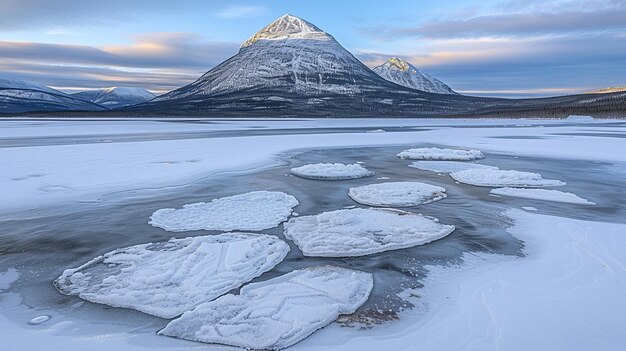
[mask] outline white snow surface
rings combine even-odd
[[[298,17],[287,14],[285,14],[259,31],[252,37],[244,42],[241,47],[247,47],[260,40],[273,40],[296,39],[321,40],[324,41],[335,41],[332,37],[314,25]]]
[[[287,220],[293,209],[299,203],[295,197],[281,192],[269,191],[255,191],[247,193],[215,199],[207,203],[203,202],[184,205],[182,209],[165,208],[155,211],[150,218],[149,224],[173,232],[178,232],[196,230],[217,230],[221,231],[244,230],[257,231],[272,228]]]
[[[387,80],[406,87],[427,92],[443,94],[457,94],[449,86],[437,79],[427,74],[420,71],[414,66],[405,60],[395,57],[393,57],[380,66],[374,68],[373,71],[383,78]]]
[[[514,197],[549,201],[566,203],[588,205],[596,205],[593,203],[572,193],[555,190],[541,189],[513,188],[506,187],[504,188],[491,189],[490,194]]]
[[[475,163],[470,162],[448,161],[417,161],[412,163],[409,167],[418,169],[440,173],[450,173],[470,169],[493,169],[497,171],[498,167]]]
[[[559,180],[544,179],[540,174],[536,173],[511,170],[476,169],[466,170],[450,173],[450,176],[457,181],[463,183],[477,186],[494,187],[534,187],[561,186],[567,184]]]
[[[279,121],[254,119],[240,120],[221,120],[217,119],[189,120],[185,123],[163,119],[154,120],[118,119],[73,119],[55,119],[38,120],[0,119],[0,142],[6,138],[17,139],[34,145],[19,147],[4,147],[0,153],[0,163],[8,167],[0,167],[1,216],[25,215],[30,210],[42,211],[48,208],[75,205],[85,202],[106,201],[105,195],[111,193],[123,194],[126,190],[180,186],[217,173],[229,171],[243,172],[277,164],[276,156],[290,150],[307,148],[376,146],[393,144],[438,143],[452,147],[479,148],[493,152],[516,155],[601,161],[611,162],[615,169],[626,168],[623,152],[626,148],[626,138],[558,135],[564,133],[626,131],[622,126],[607,127],[604,120],[598,120],[579,126],[566,123],[562,120],[399,119],[284,119]],[[95,140],[104,138],[109,139],[130,134],[138,137],[160,135],[164,138],[105,143],[84,143],[38,144],[39,138],[53,138],[57,140],[74,137],[91,137]],[[195,138],[186,137],[185,133],[200,133],[204,134],[258,130],[270,130],[276,128],[287,132],[273,135]],[[317,128],[359,127],[364,130],[392,127],[407,127],[407,132],[394,132],[392,140],[387,133],[325,133]],[[288,130],[304,130],[310,134],[292,134]],[[521,123],[530,126],[522,128],[514,126]],[[510,140],[509,136],[529,136]],[[415,130],[410,127],[421,127],[429,130]],[[492,127],[495,122],[500,128]]]
[[[368,255],[385,251],[407,248],[425,244],[444,237],[454,231],[455,226],[440,224],[436,219],[408,212],[391,209],[362,209],[358,208],[325,212],[315,216],[304,216],[292,219],[284,225],[284,234],[287,239],[293,240],[305,256],[336,257],[347,257]]]
[[[319,329],[333,322],[341,314],[349,314],[355,312],[357,308],[366,302],[373,287],[373,276],[368,273],[331,266],[321,266],[298,270],[263,282],[249,284],[241,288],[239,295],[228,294],[213,301],[202,304],[169,323],[159,334],[208,343],[216,343],[242,347],[250,349],[277,350],[288,347],[307,337]]]
[[[375,174],[359,164],[326,163],[319,163],[317,164],[309,164],[294,168],[291,169],[291,173],[300,177],[313,179],[332,180],[353,179],[371,176]]]
[[[135,309],[145,313],[165,318],[173,318],[203,302],[211,300],[253,279],[270,270],[284,259],[290,247],[283,241],[274,236],[268,235],[244,233],[227,233],[218,235],[193,237],[179,239],[173,238],[164,243],[149,243],[118,249],[102,255],[75,269],[68,269],[55,281],[55,285],[63,294],[76,295],[88,301],[119,307]]]
[[[485,158],[481,151],[475,150],[443,149],[432,147],[434,148],[414,148],[403,151],[396,156],[402,159],[423,160],[461,161],[467,161]]]
[[[387,182],[350,188],[348,194],[353,200],[359,203],[372,206],[393,207],[406,207],[429,203],[440,200],[446,197],[446,190],[441,187],[419,182]]]

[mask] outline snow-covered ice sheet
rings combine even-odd
[[[332,180],[353,179],[371,176],[375,173],[358,164],[326,163],[319,163],[317,164],[309,164],[294,168],[291,169],[291,173],[300,177],[312,179],[327,180]]]
[[[412,163],[409,167],[418,169],[440,173],[450,173],[470,169],[498,169],[497,167],[476,163],[469,162],[449,161],[417,161]]]
[[[577,204],[588,205],[593,205],[595,204],[572,193],[559,191],[560,190],[537,189],[515,188],[510,188],[499,188],[491,190],[490,193],[496,195],[507,196],[531,199]]]
[[[216,230],[220,231],[247,230],[257,231],[275,227],[287,219],[298,202],[295,197],[281,192],[259,191],[215,199],[207,203],[202,202],[184,205],[182,209],[165,208],[155,211],[150,218],[149,224],[169,231],[176,232],[196,230]]]
[[[202,304],[169,323],[159,334],[197,341],[238,346],[250,349],[265,349],[276,350],[285,348],[294,344],[334,321],[339,315],[352,313],[367,300],[373,287],[373,276],[368,273],[331,266],[320,266],[293,271],[285,275],[262,282],[249,284],[241,288],[239,295],[228,294],[213,301]]]
[[[485,158],[481,151],[475,150],[444,149],[440,148],[412,148],[401,152],[396,156],[402,159],[423,160],[467,161]]]
[[[441,224],[435,219],[408,212],[391,209],[349,209],[321,213],[315,216],[305,216],[292,219],[284,225],[284,233],[286,238],[294,241],[305,256],[338,257],[344,257],[359,256],[422,245],[444,237],[454,231],[454,226]]]
[[[511,170],[475,169],[470,169],[451,173],[450,176],[455,180],[462,183],[478,186],[493,187],[534,187],[561,186],[567,184],[559,180],[545,179],[538,173],[526,172]]]
[[[46,208],[51,205],[70,205],[85,201],[97,201],[105,194],[133,189],[156,188],[167,186],[179,186],[224,171],[244,171],[275,163],[273,156],[289,150],[307,148],[372,146],[421,142],[461,148],[479,148],[493,152],[542,157],[569,158],[617,163],[624,162],[623,151],[626,147],[626,138],[576,135],[575,140],[568,136],[557,134],[584,131],[605,131],[623,130],[621,126],[606,126],[607,120],[598,120],[578,126],[566,121],[517,119],[490,120],[486,119],[304,119],[264,120],[257,119],[235,120],[203,119],[180,123],[180,119],[137,120],[129,119],[94,119],[72,120],[14,120],[0,119],[0,143],[3,138],[37,139],[41,137],[100,135],[104,134],[169,135],[165,140],[80,144],[57,145],[2,148],[0,163],[7,166],[0,170],[0,191],[4,201],[0,202],[0,213],[21,213],[25,210]],[[311,134],[290,135],[278,132],[274,135],[198,138],[188,138],[183,135],[189,132],[240,131],[261,129],[309,130]],[[326,133],[318,128],[343,128],[347,127],[371,129],[391,127],[406,129],[402,132],[386,133]],[[167,139],[180,132],[180,139]],[[530,126],[522,128],[514,126],[521,123]]]
[[[288,244],[274,236],[248,233],[227,233],[218,235],[172,239],[163,243],[149,243],[118,249],[102,255],[75,269],[67,269],[55,282],[55,286],[64,294],[77,295],[81,298],[92,302],[106,304],[111,306],[135,309],[153,315],[166,318],[173,318],[203,302],[211,300],[270,270],[284,259],[289,250]]]
[[[419,182],[387,182],[350,188],[348,195],[355,201],[359,203],[372,206],[407,207],[430,203],[442,199],[446,197],[446,190],[441,187]]]

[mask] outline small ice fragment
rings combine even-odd
[[[440,149],[442,148],[413,148],[401,152],[396,156],[402,159],[425,160],[437,160],[460,161],[466,161],[480,159],[484,158],[484,155],[480,151],[476,150]]]
[[[521,208],[527,211],[537,211],[537,209],[535,207],[525,206]]]
[[[32,318],[28,323],[28,324],[34,325],[38,325],[43,323],[49,320],[51,317],[47,315],[43,315]]]
[[[444,237],[454,231],[454,226],[441,224],[435,219],[408,212],[391,209],[354,209],[326,212],[313,216],[305,216],[292,219],[284,225],[284,234],[287,239],[293,240],[305,256],[334,257],[347,257],[368,255],[385,251],[407,248],[425,244]]]
[[[379,180],[388,180],[391,178],[387,177],[379,177],[375,179]]]
[[[541,175],[536,173],[507,170],[479,169],[469,169],[451,173],[450,175],[453,179],[462,183],[478,186],[493,187],[531,187],[560,186],[567,184],[558,180],[543,179]]]
[[[591,202],[572,193],[555,190],[539,189],[513,188],[499,188],[491,190],[492,194],[522,198],[532,199],[566,203],[588,205],[595,205],[595,203]]]
[[[571,115],[566,118],[567,121],[584,122],[592,121],[595,119],[591,116],[579,115]]]
[[[387,132],[383,129],[377,129],[373,130],[368,130],[367,133],[382,133]]]
[[[348,195],[355,201],[362,204],[373,206],[406,207],[429,203],[446,198],[446,190],[441,187],[419,182],[387,182],[351,188],[350,187]]]
[[[341,314],[350,314],[366,302],[373,287],[373,276],[369,273],[331,266],[322,266],[297,270],[270,280],[250,284],[241,288],[239,295],[228,294],[217,299],[200,305],[171,322],[157,334],[196,341],[229,345],[250,349],[279,350],[290,346],[304,339],[319,329],[333,322]]]
[[[203,302],[211,300],[247,282],[269,270],[282,261],[289,251],[288,244],[272,235],[241,233],[227,233],[225,234],[173,239],[166,242],[144,244],[118,249],[98,257],[75,269],[68,269],[54,282],[59,291],[68,295],[76,295],[85,300],[117,307],[132,308],[146,313],[165,318],[173,318]],[[115,263],[115,267],[108,266]]]
[[[217,230],[221,231],[244,230],[262,230],[275,227],[287,219],[298,202],[295,197],[281,192],[261,191],[255,191],[247,193],[215,199],[208,203],[204,202],[184,205],[182,209],[165,208],[155,211],[150,218],[149,224],[173,232],[178,232],[196,230]]]
[[[493,169],[497,170],[497,167],[481,164],[476,163],[453,161],[417,161],[412,163],[409,167],[433,172],[442,173],[450,173],[470,169]]]
[[[340,180],[361,178],[375,174],[359,164],[326,163],[319,163],[317,164],[309,164],[299,167],[291,169],[291,172],[295,175],[303,178],[321,180]]]

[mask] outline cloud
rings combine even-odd
[[[417,49],[408,48],[401,51],[386,53],[370,50],[363,50],[356,52],[357,57],[371,67],[381,64],[393,55],[403,57],[427,73],[431,74],[449,84],[453,89],[474,94],[508,96],[532,96],[562,94],[588,91],[599,87],[624,84],[624,77],[620,72],[626,72],[626,48],[623,35],[616,33],[589,33],[576,36],[540,36],[521,38],[484,38],[439,40],[430,42]]]
[[[87,25],[106,25],[150,16],[157,13],[169,14],[173,13],[180,14],[185,11],[207,11],[217,1],[207,0],[184,0],[184,7],[177,1],[139,0],[118,0],[96,1],[74,0],[2,0],[0,4],[0,31],[6,31],[39,28],[63,28]]]
[[[512,12],[507,12],[463,18],[453,18],[433,20],[429,20],[417,26],[396,26],[385,29],[369,27],[361,28],[361,32],[375,39],[386,39],[413,37],[436,39],[482,37],[522,37],[528,35],[572,33],[621,29],[626,29],[626,2],[604,1],[602,6],[587,6],[572,4],[577,6],[566,6],[560,2],[544,2],[540,3],[534,2],[522,6],[517,2],[510,2],[503,8],[516,9]],[[566,5],[572,5],[570,1]]]
[[[263,15],[266,11],[264,7],[258,6],[230,6],[220,10],[216,13],[216,17],[227,19],[257,17]]]
[[[25,42],[0,41],[0,69],[4,76],[34,81],[42,84],[60,87],[84,87],[91,88],[108,86],[116,84],[123,85],[136,85],[155,90],[169,90],[186,84],[196,79],[205,72],[238,51],[238,43],[209,41],[191,33],[151,33],[134,36],[132,44],[123,46],[111,46],[97,47],[82,45],[52,44]]]

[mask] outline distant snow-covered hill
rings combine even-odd
[[[74,97],[95,103],[108,108],[116,108],[139,104],[151,100],[157,96],[146,89],[135,87],[112,87],[110,88],[106,88],[93,90],[89,90],[72,94]]]
[[[608,93],[625,92],[626,90],[626,86],[618,86],[614,87],[610,87],[599,89],[589,92],[591,94],[601,94]]]
[[[406,87],[427,92],[442,94],[459,94],[452,90],[449,86],[437,79],[427,74],[420,71],[414,66],[405,60],[395,57],[393,57],[383,64],[373,69],[373,71],[382,77],[387,80]]]
[[[92,103],[45,86],[20,80],[0,78],[0,113],[40,112],[41,111],[74,111],[78,110],[89,111],[96,111],[105,109],[102,106]]]

